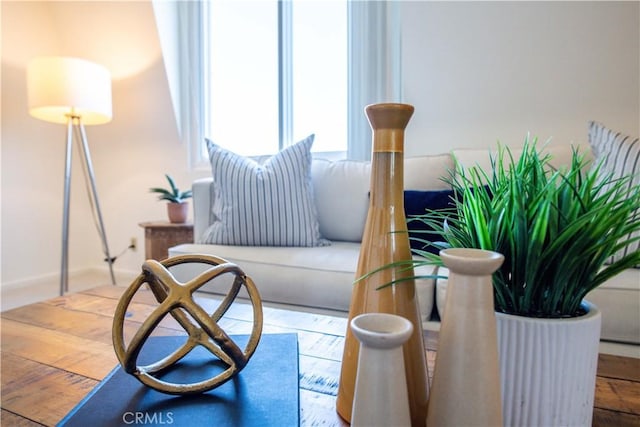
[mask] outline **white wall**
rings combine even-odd
[[[626,133],[640,134],[639,39],[640,15],[638,2],[469,2],[407,2],[402,4],[404,100],[417,106],[407,132],[407,154],[441,153],[454,147],[491,145],[498,139],[510,144],[519,144],[528,130],[544,139],[553,136],[556,143],[585,142],[587,121],[594,118]],[[113,121],[109,124],[87,128],[105,224],[112,253],[120,252],[134,235],[142,247],[144,239],[139,222],[165,218],[165,207],[147,192],[149,187],[163,184],[163,173],[172,173],[182,187],[207,172],[189,172],[185,147],[179,142],[150,1],[126,2],[1,2],[2,36],[1,285],[3,290],[45,281],[55,296],[59,269],[65,127],[32,119],[27,113],[25,72],[27,60],[40,55],[77,55],[105,65],[113,72]],[[108,279],[83,184],[79,162],[74,167],[69,265],[75,273],[98,267]],[[137,273],[143,260],[143,249],[119,257],[116,270]]]
[[[551,137],[554,144],[586,143],[588,121],[596,119],[617,130],[634,135],[640,134],[640,3],[634,2],[404,2],[402,6],[403,78],[404,100],[417,108],[407,130],[407,153],[436,153],[456,147],[483,147],[497,143],[520,144],[528,131],[543,141]]]
[[[86,128],[94,166],[102,211],[112,256],[119,253],[128,246],[131,237],[137,237],[139,248],[137,252],[128,251],[116,261],[115,268],[127,277],[139,271],[144,258],[144,237],[139,222],[166,218],[165,205],[147,192],[150,186],[165,186],[164,173],[171,173],[181,187],[188,187],[194,178],[204,175],[187,171],[187,149],[179,142],[158,40],[151,2],[2,2],[2,257],[1,280],[3,291],[45,281],[50,284],[53,295],[57,292],[60,258],[65,127],[30,118],[27,109],[25,72],[27,62],[34,57],[44,55],[60,55],[81,57],[103,64],[113,73],[113,121],[108,124]],[[72,181],[70,252],[71,288],[84,277],[87,269],[99,269],[107,284],[108,278],[98,235],[93,222],[78,155],[75,151]]]

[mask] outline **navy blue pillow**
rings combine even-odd
[[[404,199],[405,215],[408,221],[408,227],[410,243],[412,249],[418,249],[437,254],[440,249],[429,245],[415,239],[427,240],[431,242],[444,241],[440,234],[426,233],[424,231],[434,231],[431,227],[419,220],[412,220],[412,217],[425,214],[427,209],[432,210],[439,210],[450,209],[455,206],[453,199],[455,193],[453,190],[425,191],[406,190],[404,193]]]

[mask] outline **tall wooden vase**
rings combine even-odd
[[[426,423],[428,427],[489,426],[503,426],[499,369],[496,318],[494,310],[492,275],[503,263],[504,256],[495,252],[476,249],[453,248],[440,251],[441,259],[450,272],[444,313],[439,334],[437,355]]]
[[[412,259],[404,210],[403,166],[404,154],[404,131],[414,110],[413,106],[402,104],[376,104],[366,107],[365,111],[373,131],[372,165],[369,209],[361,245],[356,277],[360,277],[390,263]],[[407,318],[413,325],[413,332],[403,346],[404,363],[412,425],[424,427],[426,417],[429,388],[423,338],[423,332],[414,280],[410,280],[379,289],[383,285],[401,278],[413,276],[413,268],[398,267],[383,270],[354,284],[349,313],[349,321],[360,314],[374,312],[395,314]],[[337,411],[344,420],[351,422],[352,409],[359,354],[359,342],[347,327],[337,402]]]

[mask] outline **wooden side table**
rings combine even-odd
[[[193,225],[189,223],[180,224],[176,224],[165,221],[154,221],[150,222],[143,222],[138,225],[144,228],[145,236],[145,259],[163,260],[168,257],[168,249],[173,246],[184,243],[193,243]]]

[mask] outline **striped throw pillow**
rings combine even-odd
[[[240,156],[219,146],[207,139],[207,144],[213,175],[212,224],[206,231],[200,240],[204,243],[227,245],[258,246],[293,246],[302,247],[323,246],[330,243],[320,235],[310,174],[312,157],[310,151],[315,136],[311,136],[283,150],[260,164],[251,159]]]
[[[593,121],[589,123],[589,142],[595,158],[594,164],[598,164],[603,161],[601,172],[606,175],[611,174],[613,179],[627,176],[631,176],[629,184],[630,191],[636,190],[640,184],[640,142],[638,138],[633,138],[615,131],[609,129],[601,123]],[[631,252],[640,250],[640,241],[635,241],[618,251],[608,262],[615,262]],[[637,237],[640,233],[632,233],[629,237]],[[640,269],[640,264],[635,266]]]

